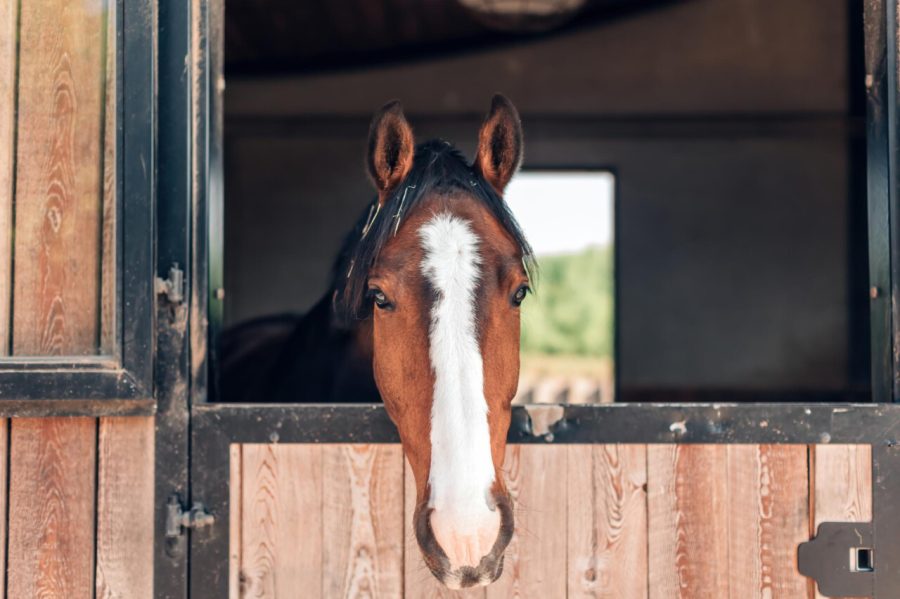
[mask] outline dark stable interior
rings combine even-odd
[[[400,99],[419,141],[438,136],[451,141],[471,158],[479,125],[494,92],[504,92],[520,109],[525,133],[525,168],[608,168],[616,174],[616,401],[868,401],[870,385],[865,133],[861,4],[842,0],[720,2],[716,0],[650,1],[588,1],[578,14],[529,19],[479,14],[452,0],[426,2],[350,0],[304,3],[287,0],[229,0],[225,5],[224,203],[224,327],[262,315],[307,311],[326,293],[332,264],[343,238],[374,194],[362,164],[370,115],[389,99]]]

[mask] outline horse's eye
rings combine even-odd
[[[379,289],[373,289],[368,293],[373,300],[376,306],[380,308],[386,308],[390,306],[390,304],[387,299],[384,293]]]
[[[520,306],[524,300],[530,288],[526,285],[521,285],[516,291],[512,299],[513,306]]]

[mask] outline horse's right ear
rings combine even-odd
[[[412,130],[404,115],[399,101],[392,101],[384,106],[375,114],[370,129],[368,142],[367,165],[369,174],[379,194],[379,202],[383,203],[388,195],[399,185],[412,168],[415,146]]]

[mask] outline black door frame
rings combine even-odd
[[[233,443],[396,443],[398,436],[381,405],[226,405],[205,403],[209,388],[207,343],[212,332],[206,323],[219,307],[217,293],[221,265],[208,262],[221,240],[210,236],[209,223],[222,215],[209,211],[221,201],[222,185],[221,69],[222,60],[221,15],[223,0],[196,0],[186,6],[160,5],[159,176],[159,274],[163,279],[173,263],[184,265],[188,293],[183,303],[159,302],[157,454],[156,475],[157,525],[155,579],[157,597],[220,597],[228,595],[228,507],[229,445]],[[627,404],[565,407],[548,434],[533,435],[529,407],[516,407],[509,437],[511,443],[856,443],[873,445],[873,515],[877,564],[873,584],[875,597],[900,597],[900,519],[893,504],[900,495],[900,354],[897,350],[900,337],[900,167],[897,113],[897,0],[866,0],[867,159],[870,251],[873,404]],[[215,525],[171,539],[164,535],[166,501],[174,494],[181,502],[202,501],[215,518]]]

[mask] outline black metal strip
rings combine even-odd
[[[46,370],[34,372],[30,371],[8,372],[0,375],[0,409],[8,416],[22,415],[13,410],[17,407],[24,407],[27,401],[53,400],[58,402],[68,400],[93,400],[97,402],[97,416],[103,408],[100,402],[133,400],[139,402],[153,399],[146,389],[139,385],[130,373],[122,370],[100,371],[81,371]]]
[[[873,517],[874,541],[874,595],[875,599],[892,599],[900,597],[900,447],[896,444],[880,444],[873,447]]]
[[[192,182],[192,147],[193,143],[191,57],[191,2],[160,2],[159,7],[158,178],[158,275],[165,279],[170,268],[176,265],[184,271],[187,290],[191,288],[193,276],[191,256]],[[166,539],[167,501],[174,493],[185,505],[189,499],[189,438],[190,352],[188,334],[188,304],[171,305],[161,300],[157,313],[158,330],[156,364],[156,385],[158,405],[155,441],[154,597],[162,599],[186,599],[188,595],[188,547],[186,538]]]
[[[900,437],[900,406],[868,404],[813,405],[741,404],[686,405],[676,404],[542,405],[514,407],[508,441],[514,443],[554,443],[558,444],[605,443],[791,443],[804,444],[827,443],[896,443]],[[230,443],[397,443],[400,438],[382,405],[356,404],[350,405],[212,404],[194,407],[193,435],[199,445],[205,445],[209,438],[223,436]],[[535,427],[538,417],[542,424]]]
[[[156,177],[156,27],[155,2],[148,0],[122,0],[120,6],[122,18],[118,40],[120,50],[117,62],[121,69],[117,76],[119,98],[117,156],[120,163],[119,215],[123,232],[120,245],[119,270],[122,274],[119,298],[121,303],[120,340],[122,367],[131,374],[135,385],[140,388],[145,396],[153,396],[154,321],[155,223]]]
[[[893,395],[890,383],[892,377],[891,296],[890,204],[888,134],[888,108],[885,7],[883,0],[868,0],[865,5],[865,21],[866,35],[865,46],[867,114],[867,173],[870,307],[872,388],[873,398],[875,402],[887,402],[892,400]]]

